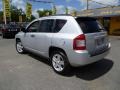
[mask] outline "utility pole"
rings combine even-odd
[[[56,11],[56,7],[54,3],[51,3],[52,9],[52,15],[55,15],[57,10]]]
[[[92,0],[88,0],[86,1],[87,3],[87,11],[89,8],[89,1],[93,1]]]
[[[120,6],[120,0],[118,2],[118,6]]]
[[[89,8],[89,0],[87,0],[87,11]]]
[[[52,15],[56,14],[56,7],[54,3],[55,2],[48,2],[51,3],[52,9]]]

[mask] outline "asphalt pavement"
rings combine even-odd
[[[4,39],[0,38],[0,90],[119,90],[120,88],[120,37],[110,37],[110,40],[112,44],[112,46],[110,54],[104,59],[98,62],[87,66],[76,68],[71,69],[71,73],[68,73],[68,75],[64,76],[57,74],[53,71],[48,60],[45,59],[35,55],[31,53],[24,54],[22,55],[17,53],[15,49],[15,40],[13,39]]]

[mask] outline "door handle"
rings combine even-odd
[[[36,36],[32,34],[31,37],[35,37]]]

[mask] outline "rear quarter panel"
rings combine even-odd
[[[67,19],[66,18],[67,22],[63,27],[58,33],[53,34],[52,42],[52,46],[53,46],[63,49],[67,55],[68,59],[71,60],[70,57],[72,54],[73,51],[74,53],[73,46],[73,42],[74,38],[81,34],[83,34],[83,33],[80,28],[78,24],[74,18],[72,17],[71,17]],[[70,63],[72,62],[70,61],[69,61]]]

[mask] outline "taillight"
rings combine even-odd
[[[86,35],[82,34],[78,36],[74,39],[73,44],[73,49],[76,50],[85,50],[86,49],[86,45],[85,36]]]

